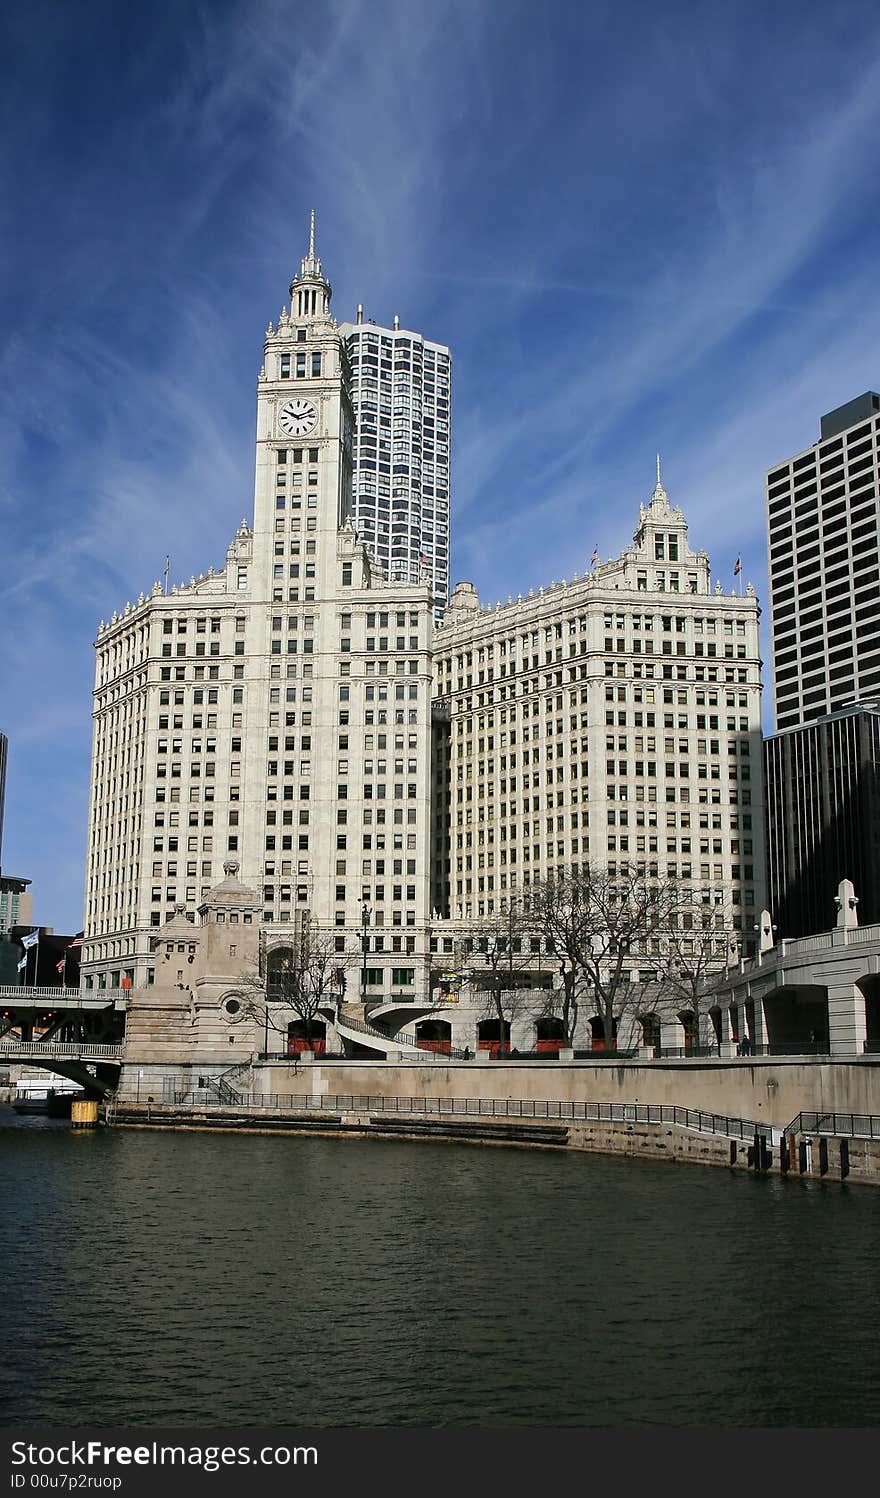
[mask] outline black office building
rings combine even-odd
[[[834,899],[840,880],[851,879],[859,900],[858,916],[860,925],[880,921],[880,740],[880,705],[855,706],[802,727],[777,733],[764,741],[766,796],[767,858],[769,908],[780,937],[794,938],[829,930],[836,922]]]
[[[766,479],[770,562],[770,610],[776,729],[781,730],[816,721],[858,701],[864,702],[880,696],[880,465],[880,395],[867,392],[821,418],[819,443],[768,472]]]

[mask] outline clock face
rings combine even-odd
[[[280,408],[278,415],[278,424],[281,431],[288,436],[303,436],[313,429],[317,421],[318,411],[314,403],[306,398],[286,401]]]

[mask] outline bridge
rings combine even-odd
[[[12,985],[0,985],[0,1012],[12,1009],[23,1012],[30,1010],[45,1012],[54,1009],[77,1010],[84,1012],[98,1012],[111,1008],[124,1010],[131,991],[119,989],[95,989],[87,990],[59,987]]]
[[[791,1047],[811,1040],[834,1059],[880,1053],[880,923],[859,927],[856,912],[858,901],[849,880],[841,882],[836,901],[839,913],[835,929],[798,939],[777,939],[768,913],[762,914],[760,951],[757,956],[728,971],[714,999],[722,1024],[741,1036],[748,1033],[754,1047]]]
[[[127,995],[123,990],[89,990],[0,985],[0,1064],[22,1064],[51,1071],[82,1085],[90,1095],[107,1096],[117,1087],[122,1057]]]

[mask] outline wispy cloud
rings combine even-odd
[[[857,0],[815,19],[790,0],[775,8],[557,1],[536,24],[533,6],[513,0],[329,0],[308,16],[285,0],[185,6],[170,19],[100,0],[85,11],[37,0],[4,16],[7,64],[0,100],[6,155],[0,166],[0,231],[8,248],[0,369],[0,521],[4,538],[2,686],[12,740],[5,857],[35,878],[41,920],[78,927],[90,728],[91,646],[98,618],[150,586],[170,551],[179,578],[222,561],[229,534],[251,508],[254,393],[264,321],[275,317],[304,245],[309,207],[318,209],[319,243],[341,320],[362,300],[380,321],[395,313],[454,349],[454,571],[472,576],[488,599],[528,589],[626,545],[661,446],[669,490],[719,560],[739,548],[759,585],[763,559],[762,473],[767,463],[814,438],[817,414],[869,385],[877,338],[866,227],[876,215],[873,154],[880,94],[880,22]]]

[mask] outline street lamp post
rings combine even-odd
[[[371,913],[368,903],[364,901],[362,907],[361,921],[362,963],[362,1001],[366,1010],[367,992],[367,966],[368,944],[369,939],[368,932]]]
[[[258,932],[258,971],[264,982],[264,1055],[268,1056],[269,1006],[269,985],[268,962],[263,931]]]

